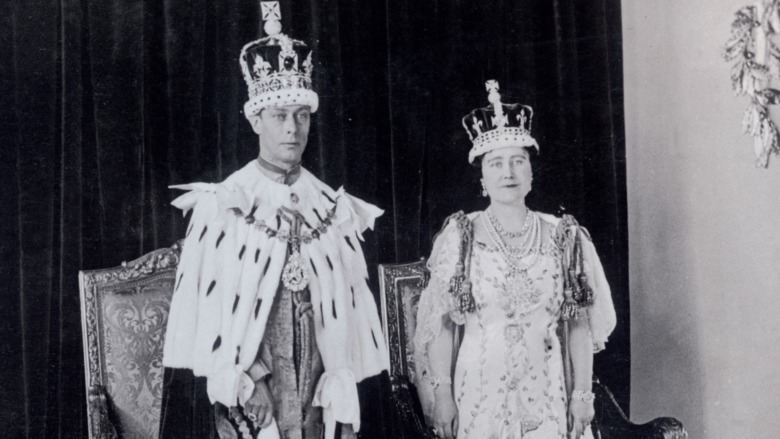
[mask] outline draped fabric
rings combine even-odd
[[[86,418],[77,270],[117,265],[184,237],[186,221],[170,203],[177,195],[166,186],[197,181],[219,182],[257,155],[257,139],[241,113],[246,93],[237,58],[241,45],[259,36],[261,25],[258,1],[152,0],[9,0],[0,2],[0,173],[1,177],[0,266],[0,427],[6,437],[85,437]],[[411,261],[430,253],[433,235],[451,211],[483,209],[476,173],[467,163],[468,141],[459,119],[471,109],[487,104],[484,80],[498,79],[505,102],[520,102],[535,107],[533,129],[541,148],[529,205],[537,211],[559,213],[561,205],[590,230],[614,295],[619,323],[606,352],[597,355],[595,370],[627,408],[629,375],[626,219],[620,16],[619,1],[564,2],[435,0],[370,2],[281,0],[284,31],[312,45],[314,53],[314,86],[320,97],[320,109],[314,117],[304,165],[329,186],[340,187],[386,211],[363,243],[375,295],[377,262]],[[381,410],[364,409],[361,431],[372,437],[371,427],[394,437],[386,403]],[[360,390],[364,404],[378,404],[387,398],[381,379],[364,383]]]

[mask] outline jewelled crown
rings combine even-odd
[[[311,50],[301,41],[293,39],[281,32],[281,14],[278,1],[261,2],[262,18],[265,22],[264,29],[267,36],[246,44],[241,50],[240,61],[245,82],[247,83],[249,99],[244,106],[245,113],[249,115],[257,114],[265,107],[297,104],[310,106],[312,113],[318,109],[318,96],[312,89],[311,77],[313,68]]]
[[[500,148],[512,146],[527,147],[534,147],[538,153],[539,147],[536,141],[531,135],[531,130],[533,114],[533,109],[529,106],[517,104],[505,104],[501,102],[501,97],[498,91],[500,86],[496,80],[490,80],[485,83],[488,94],[488,99],[490,106],[473,110],[462,119],[463,125],[466,130],[473,145],[469,153],[469,163],[473,163],[476,158],[490,151]]]

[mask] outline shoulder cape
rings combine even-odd
[[[306,266],[315,318],[315,337],[326,370],[318,383],[313,404],[323,406],[327,437],[332,437],[336,422],[349,423],[358,431],[360,420],[356,383],[387,369],[388,359],[376,305],[367,283],[367,269],[360,243],[365,228],[371,228],[383,211],[348,194],[341,188],[335,192],[304,169],[296,184],[289,186],[274,182],[262,175],[252,162],[220,184],[195,183],[173,187],[189,191],[171,203],[186,213],[193,210],[177,272],[165,343],[163,364],[168,367],[193,369],[195,376],[206,376],[209,398],[230,407],[251,397],[254,384],[245,372],[256,358],[275,295],[281,291],[280,278],[286,259],[288,243],[282,239],[290,225],[278,216],[280,206],[298,211],[309,229],[318,231],[316,239],[301,245],[301,254]]]

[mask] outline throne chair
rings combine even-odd
[[[79,272],[82,326],[89,435],[90,439],[119,438],[145,439],[158,437],[162,399],[163,373],[162,358],[165,332],[181,245],[175,244],[169,248],[159,249],[118,267]]]

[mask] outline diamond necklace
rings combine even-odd
[[[533,233],[527,233],[528,229],[533,225],[533,213],[531,217],[525,232],[522,236],[522,240],[517,245],[505,244],[510,253],[514,255],[524,255],[528,253],[526,249],[531,248],[535,237]],[[496,231],[498,236],[502,237],[500,223],[496,217],[490,212],[490,208],[487,209],[488,219],[492,228]],[[502,241],[510,238],[504,237],[500,240]],[[532,211],[528,210],[529,214]]]
[[[489,219],[500,236],[511,239],[512,238],[518,238],[526,234],[531,226],[533,217],[533,215],[529,209],[527,209],[527,213],[523,225],[519,231],[513,232],[506,231],[498,220],[493,213],[491,206],[486,210]]]
[[[508,247],[501,237],[489,218],[485,221],[485,214],[482,218],[489,236],[495,247],[497,247],[512,271],[519,271],[524,272],[536,263],[539,257],[539,248],[541,244],[541,230],[539,217],[532,214],[532,222],[530,228],[530,240],[529,245],[514,252],[510,251]],[[522,259],[531,254],[534,253],[534,258],[525,263],[521,263]]]

